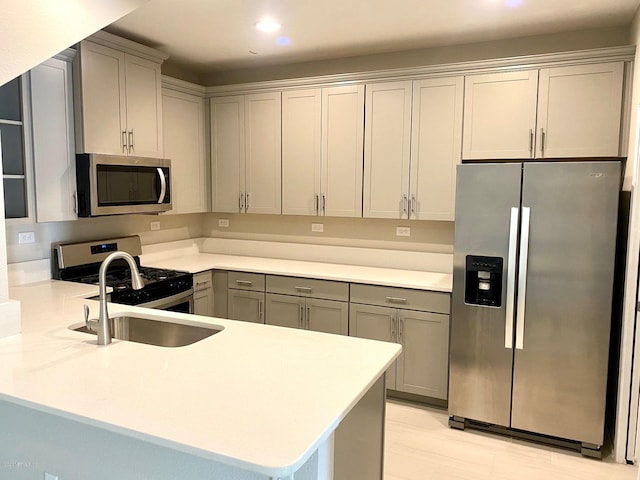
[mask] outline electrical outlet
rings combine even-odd
[[[35,233],[31,231],[29,232],[19,232],[18,235],[18,243],[21,244],[30,244],[35,242]]]
[[[218,227],[229,227],[229,220],[227,219],[218,219]]]
[[[410,227],[397,227],[396,230],[396,236],[402,236],[409,237],[410,235]]]
[[[324,230],[324,225],[321,223],[312,223],[311,227],[311,231],[314,232],[323,232]]]
[[[150,230],[155,231],[160,230],[160,222],[158,221],[153,221],[155,222],[150,222]]]

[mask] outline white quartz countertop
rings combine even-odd
[[[110,304],[110,313],[129,312],[151,314],[183,323],[212,324],[222,327],[223,331],[190,346],[166,348],[116,340],[109,346],[97,347],[94,336],[70,330],[67,326],[83,322],[82,304],[90,304],[93,317],[97,314],[97,302],[81,298],[96,295],[98,287],[52,280],[10,288],[10,297],[22,302],[22,334],[0,339],[0,399],[12,402],[272,477],[289,476],[299,468],[330,435],[350,410],[399,355],[400,345],[307,331]],[[192,257],[188,266],[185,259],[167,263],[169,267],[195,271],[212,268],[230,268],[219,254]],[[205,267],[195,267],[196,262],[209,258]]]
[[[141,260],[143,265],[159,268],[179,270],[194,273],[214,269],[251,272],[311,278],[358,283],[445,292],[450,293],[452,289],[452,275],[448,273],[348,265],[340,264],[245,256],[227,255],[208,253],[191,253],[170,258],[158,258],[151,255],[142,255]]]

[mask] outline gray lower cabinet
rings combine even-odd
[[[305,329],[328,333],[348,335],[348,302],[301,297],[270,293],[266,293],[266,324]]]
[[[252,273],[240,272],[228,272],[227,315],[229,319],[245,321],[257,323],[265,323],[265,294],[264,290],[265,286],[265,275]]]
[[[267,304],[266,324],[306,329],[321,332],[348,335],[349,321],[349,283],[314,279],[269,275],[266,278]]]
[[[449,322],[449,310],[450,296],[446,294],[382,287],[359,285],[352,285],[352,300],[363,301],[370,304],[350,303],[350,335],[364,338],[401,343],[403,350],[395,365],[391,367],[387,373],[387,388],[399,391],[443,400],[447,400],[448,376]],[[394,306],[381,306],[386,304],[409,306],[417,309],[401,308]],[[431,306],[434,311],[424,311]]]

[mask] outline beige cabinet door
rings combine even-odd
[[[521,159],[532,158],[536,120],[538,70],[526,70],[501,73],[470,75],[465,78],[464,121],[463,136],[463,159]]]
[[[201,273],[194,274],[193,279],[194,314],[208,316],[213,316],[213,294],[212,271],[199,272]]]
[[[585,157],[615,157],[619,155],[620,133],[624,67],[623,62],[542,69],[540,73],[540,81],[538,107],[538,132],[536,150],[536,158]]]
[[[245,186],[244,181],[245,161],[244,96],[215,97],[210,100],[211,142],[211,164],[212,212],[238,213],[242,210],[240,196],[244,191]]]
[[[127,139],[129,147],[129,155],[159,158],[163,158],[162,131],[162,105],[161,82],[161,64],[126,53],[125,58],[125,68],[127,135]]]
[[[306,300],[306,313],[307,329],[320,332],[330,333],[344,335],[348,335],[349,321],[348,323],[349,311],[349,306],[348,302],[310,298]]]
[[[179,214],[207,212],[208,208],[207,201],[207,189],[208,181],[207,176],[204,127],[205,123],[204,99],[197,96],[171,90],[163,89],[163,139],[165,156],[172,161],[172,210],[167,213]]]
[[[317,215],[319,206],[321,150],[321,89],[305,89],[301,90],[282,92],[282,213],[286,215]]]
[[[245,209],[246,213],[281,214],[281,171],[282,167],[281,138],[281,92],[245,95]]]
[[[464,77],[454,77],[413,81],[413,103],[410,184],[410,219],[443,221],[454,220],[455,210],[456,166],[461,162]]]
[[[411,139],[412,81],[407,81],[366,84],[365,117],[364,169],[364,194],[363,217],[378,218],[408,218],[409,170]]]
[[[406,310],[399,310],[399,322],[398,337],[403,349],[397,363],[397,372],[396,389],[399,391],[447,400],[449,348],[449,315]]]
[[[329,216],[362,217],[363,138],[364,130],[364,85],[359,85],[322,88],[322,144],[321,165],[322,189],[320,201],[322,214]]]
[[[393,308],[350,303],[349,312],[349,335],[357,337],[390,342],[396,342],[396,320],[397,310]],[[396,361],[386,372],[386,385],[388,389],[396,389]]]
[[[265,294],[262,292],[228,289],[228,319],[246,321],[256,323],[264,323],[264,310]]]
[[[266,315],[265,324],[294,328],[304,328],[304,322],[305,308],[304,310],[305,299],[299,297],[268,293],[266,296]]]
[[[36,216],[38,222],[64,221],[77,220],[74,133],[74,123],[72,93],[71,63],[62,60],[52,58],[33,68],[29,73],[31,92],[31,120],[33,139],[34,176],[36,195]]]
[[[76,61],[79,61],[81,85],[77,85],[77,91],[80,96],[77,107],[79,115],[76,116],[76,139],[78,152],[124,155],[128,154],[127,141],[127,130],[125,97],[125,53],[87,41],[83,41]]]

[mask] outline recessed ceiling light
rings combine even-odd
[[[278,31],[281,27],[281,26],[278,22],[271,20],[266,19],[258,22],[257,21],[255,25],[257,29],[264,32],[269,32],[267,33]]]

